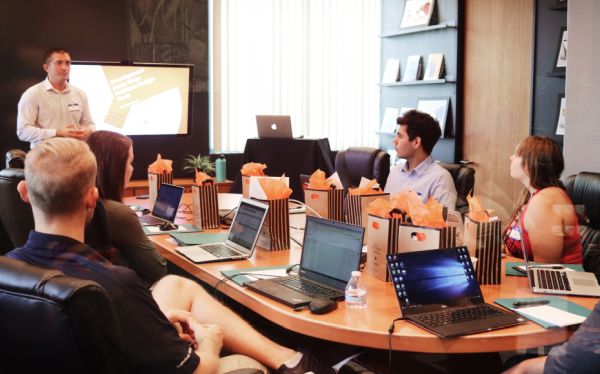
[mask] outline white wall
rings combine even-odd
[[[600,21],[600,0],[568,0],[568,60],[566,78],[566,95],[567,100],[566,123],[564,142],[565,170],[563,177],[583,171],[600,172]]]

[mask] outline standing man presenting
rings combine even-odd
[[[47,79],[31,87],[24,92],[18,104],[17,135],[20,140],[30,142],[32,148],[45,139],[56,137],[69,137],[81,140],[86,139],[95,129],[89,109],[87,97],[84,91],[68,83],[71,65],[71,58],[69,52],[62,48],[50,48],[45,52],[43,67],[47,74]]]
[[[441,136],[441,130],[438,122],[428,114],[414,110],[410,110],[397,119],[398,129],[393,141],[398,157],[406,159],[405,163],[394,166],[390,171],[385,187],[385,192],[393,194],[405,189],[411,190],[417,193],[425,203],[431,197],[449,209],[454,211],[457,197],[456,189],[452,177],[448,171],[434,161],[431,156],[433,148]]]

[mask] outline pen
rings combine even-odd
[[[513,302],[513,307],[516,308],[521,308],[535,306],[545,305],[550,303],[550,301],[548,300],[533,300],[531,301],[519,301]]]
[[[561,265],[539,265],[535,264],[537,265],[530,265],[531,268],[537,268],[554,269],[563,269],[565,268]]]

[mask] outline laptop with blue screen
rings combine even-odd
[[[156,200],[153,207],[151,214],[143,215],[139,217],[141,224],[147,226],[160,225],[166,222],[174,222],[184,191],[184,187],[163,183],[158,191]]]
[[[511,326],[525,322],[525,319],[511,312],[486,303],[475,275],[476,274],[466,247],[419,251],[387,255],[388,265],[403,318],[441,337],[452,337]]]

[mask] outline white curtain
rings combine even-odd
[[[328,137],[332,149],[344,149],[350,146],[377,146],[378,139],[375,133],[379,127],[379,111],[380,43],[379,38],[381,13],[380,0],[214,0],[212,6],[213,22],[211,88],[211,150],[227,152],[242,151],[247,138],[257,136],[255,114],[291,114],[294,135],[316,138]]]

